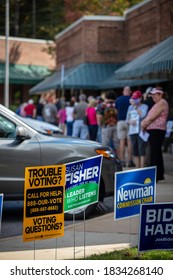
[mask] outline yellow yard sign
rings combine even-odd
[[[52,238],[62,236],[64,235],[64,203],[65,181],[65,177],[66,169],[65,165],[55,165],[51,166],[45,166],[27,167],[25,170],[25,180],[24,199],[23,234],[23,242],[31,241],[41,239]]]

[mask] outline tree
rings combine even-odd
[[[70,24],[79,18],[83,15],[107,15],[122,16],[125,10],[140,2],[142,2],[142,0],[91,0],[75,0],[77,1],[71,0],[65,0],[65,9],[66,7],[65,14],[65,19],[68,24]]]
[[[27,38],[53,39],[56,33],[57,33],[64,29],[66,26],[64,22],[64,0],[32,0],[28,1],[24,0],[9,0],[10,14],[10,36],[24,37]],[[0,7],[0,34],[5,36],[5,0],[4,2]]]
[[[9,0],[10,14],[10,36],[15,36],[20,37],[53,40],[55,35],[64,29],[82,16],[85,15],[123,15],[124,10],[142,1],[143,0],[43,0],[32,0],[28,1],[24,0]],[[0,6],[0,34],[5,36],[5,0]]]

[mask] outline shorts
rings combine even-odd
[[[128,131],[128,123],[127,125],[126,121],[122,120],[120,121],[118,121],[117,126],[117,136],[119,140],[124,139],[125,139],[129,138]]]
[[[147,142],[144,142],[138,134],[132,134],[134,135],[130,135],[130,137],[132,145],[133,155],[137,157],[140,156],[145,156],[146,154],[146,152]]]

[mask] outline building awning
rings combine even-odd
[[[172,79],[173,77],[173,36],[171,36],[157,45],[152,48],[148,51],[138,57],[119,69],[115,72],[116,76],[116,79],[134,79],[138,78],[145,79]]]
[[[114,64],[94,63],[83,63],[81,64],[64,70],[64,73],[63,82],[62,79],[61,71],[58,71],[53,74],[32,88],[30,90],[30,94],[32,94],[47,91],[53,89],[59,89],[63,87],[65,89],[91,89],[96,90],[100,89],[100,84],[114,73],[116,69],[117,69],[123,64]]]
[[[43,66],[30,65],[12,64],[10,64],[9,67],[9,83],[12,84],[28,84],[35,85],[49,75],[50,75],[50,72],[47,67]],[[5,63],[0,63],[0,82],[2,85],[5,81]]]
[[[166,79],[139,79],[125,79],[127,80],[121,79],[117,79],[115,72],[113,75],[106,80],[101,83],[100,85],[100,89],[106,90],[110,89],[123,88],[125,86],[131,86],[129,87],[138,86],[142,86],[146,85],[150,86],[150,85],[154,86],[154,85],[162,82],[166,82],[168,79],[164,78]]]

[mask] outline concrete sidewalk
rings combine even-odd
[[[98,254],[138,245],[138,239],[139,217],[134,217],[127,219],[115,221],[114,218],[114,213],[110,213],[99,217],[87,220],[65,227],[65,233],[63,237],[51,239],[34,241],[35,242],[23,242],[22,236],[0,239],[0,260],[38,260],[75,259],[84,258],[92,254]],[[172,162],[173,156],[169,154],[164,155],[165,163],[166,177],[165,175],[166,182],[157,184],[157,191],[156,202],[173,202],[173,173]]]
[[[5,238],[0,240],[0,260],[16,260],[25,259],[38,260],[53,259],[51,260],[60,259],[79,259],[89,255],[102,253],[137,245],[137,233],[138,231],[136,218],[131,219],[131,222],[126,220],[126,222],[121,221],[117,222],[113,222],[113,213],[111,213],[94,219],[65,227],[65,232],[64,237],[44,240],[40,240],[32,242],[23,242],[21,236],[10,238]]]

